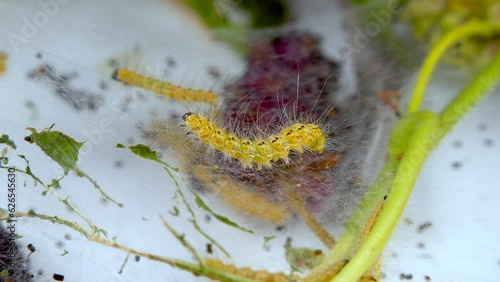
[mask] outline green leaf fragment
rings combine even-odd
[[[175,206],[173,207],[174,211],[173,212],[171,211],[168,212],[173,216],[178,216],[179,214],[179,209]]]
[[[0,138],[0,144],[5,144],[10,147],[14,149],[17,149],[17,147],[15,143],[10,139],[8,135],[3,134]]]
[[[26,137],[25,140],[31,143],[35,143],[45,154],[51,158],[61,166],[66,174],[71,170],[75,169],[78,158],[79,149],[83,146],[84,142],[77,142],[72,138],[58,131],[44,131],[38,132],[33,128],[26,128],[32,132],[30,136]]]
[[[139,156],[148,159],[153,160],[157,162],[161,162],[161,160],[157,157],[157,153],[149,148],[148,146],[141,144],[139,144],[131,146],[126,146],[122,144],[119,143],[115,145],[118,148],[126,148],[130,149],[130,151]]]
[[[54,179],[52,179],[52,181],[48,186],[48,187],[61,188],[59,181],[60,180]]]
[[[9,270],[7,269],[2,269],[2,271],[0,271],[0,277],[5,277],[9,276]]]
[[[143,158],[155,161],[156,162],[160,163],[175,171],[176,172],[178,172],[178,168],[174,168],[159,159],[157,155],[157,152],[152,150],[147,146],[142,144],[139,144],[131,146],[126,146],[122,144],[119,143],[115,145],[118,148],[127,148],[133,153]]]
[[[252,234],[254,233],[253,231],[240,226],[226,217],[219,215],[212,211],[198,195],[194,193],[195,197],[195,202],[197,206],[203,209],[208,212],[218,220],[223,223],[225,224],[241,230]]]
[[[277,237],[275,236],[264,236],[263,250],[264,248],[265,250],[265,248],[268,243],[269,242]]]

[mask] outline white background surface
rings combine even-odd
[[[125,87],[109,79],[113,70],[105,65],[111,57],[120,57],[120,66],[138,70],[147,65],[159,76],[188,87],[217,89],[226,81],[237,76],[243,67],[238,57],[222,44],[212,41],[206,31],[177,6],[167,1],[111,1],[69,1],[44,25],[39,27],[34,36],[26,36],[17,53],[6,35],[10,32],[22,35],[23,17],[30,19],[41,9],[37,1],[15,2],[0,1],[0,49],[9,55],[7,73],[0,78],[0,133],[9,134],[19,147],[16,153],[22,153],[31,161],[32,169],[47,182],[63,173],[35,146],[22,141],[27,134],[26,127],[34,127],[40,130],[55,123],[54,129],[65,133],[79,140],[87,140],[86,155],[80,156],[79,167],[95,179],[113,197],[126,205],[123,209],[101,201],[99,193],[87,182],[72,175],[62,181],[61,196],[70,195],[70,201],[97,225],[106,229],[110,238],[116,236],[118,241],[128,246],[157,254],[190,260],[190,256],[160,223],[158,216],[162,214],[204,254],[205,241],[186,224],[187,214],[182,208],[180,218],[169,217],[167,211],[172,209],[173,186],[160,165],[140,160],[127,151],[113,148],[116,143],[134,144],[142,141],[140,128],[155,115],[167,117],[169,111],[186,112],[186,106],[163,102],[146,91],[144,101],[137,99],[137,90]],[[500,137],[499,91],[482,104],[444,140],[425,165],[403,217],[383,256],[383,270],[387,281],[400,281],[400,273],[413,274],[413,281],[423,281],[426,274],[434,281],[497,281],[500,276],[500,188]],[[20,241],[22,246],[32,243],[38,250],[30,257],[34,281],[52,281],[52,273],[64,274],[66,281],[196,281],[192,275],[143,258],[137,263],[131,257],[122,274],[117,274],[127,254],[90,242],[68,228],[32,219],[19,222],[18,233],[24,236]],[[208,195],[206,202],[217,211],[256,231],[257,235],[245,234],[213,221],[205,223],[204,212],[197,210],[198,218],[204,229],[215,237],[229,250],[236,264],[278,271],[288,268],[282,254],[285,238],[291,235],[300,246],[319,247],[319,243],[300,222],[290,222],[283,232],[276,231],[273,225],[254,219],[238,216],[221,205],[217,198]],[[50,63],[59,74],[77,71],[79,75],[69,84],[103,96],[105,101],[98,111],[74,111],[71,106],[58,98],[49,82],[27,79],[27,73],[43,63]],[[324,35],[328,54],[334,54],[339,35],[333,26],[335,11],[326,2],[313,5],[302,5],[303,25]],[[18,190],[18,210],[34,209],[39,213],[58,215],[66,219],[79,220],[49,195],[41,196],[42,189],[28,180],[27,185]],[[430,97],[423,106],[436,109],[458,89],[446,82],[446,87],[434,86],[429,89]],[[218,66],[223,74],[222,82],[211,80],[206,72],[207,66]],[[111,129],[103,134],[96,133],[103,119],[111,121]],[[263,236],[279,236],[269,243],[270,251],[262,250]],[[122,105],[128,98],[128,111],[121,113],[114,112],[115,105]],[[177,64],[170,69],[164,61],[167,56],[174,58]],[[431,221],[432,227],[417,233],[418,225]],[[98,87],[102,80],[110,86],[106,92]],[[36,111],[27,107],[28,100],[36,104]],[[132,55],[135,46],[140,46],[139,56]],[[12,152],[10,158],[17,165],[22,166]],[[122,163],[121,169],[113,165],[118,161]],[[65,240],[65,234],[71,234],[71,240]],[[224,257],[217,250],[214,257]],[[43,54],[41,59],[36,58],[37,53]],[[0,177],[7,179],[3,170]],[[68,255],[59,256],[67,249]],[[18,174],[20,184],[24,179]]]

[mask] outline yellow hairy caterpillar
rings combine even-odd
[[[5,72],[7,67],[6,65],[7,55],[5,53],[1,52],[0,53],[0,75],[1,75]]]
[[[165,82],[153,78],[140,75],[126,69],[118,69],[113,72],[112,78],[125,84],[130,85],[154,92],[155,94],[164,96],[179,102],[201,102],[211,104],[216,104],[217,97],[213,92],[184,88]]]
[[[219,260],[213,259],[206,259],[205,262],[206,265],[212,268],[237,275],[257,281],[268,282],[286,282],[301,281],[300,277],[293,275],[288,276],[282,273],[271,273],[267,271],[263,270],[253,270],[247,267],[243,268],[238,268],[237,266],[230,264],[226,264]]]
[[[289,161],[289,155],[290,151],[295,151],[300,153],[304,153],[304,147],[322,154],[324,148],[325,138],[321,130],[318,125],[297,123],[283,129],[278,134],[272,135],[265,139],[258,139],[253,141],[246,138],[240,138],[233,134],[231,134],[220,128],[213,122],[202,116],[192,113],[186,113],[182,117],[187,127],[198,137],[200,141],[221,152],[228,156],[239,160],[242,164],[243,168],[252,168],[254,162],[258,169],[271,166],[271,161],[276,161],[282,158],[287,164]]]

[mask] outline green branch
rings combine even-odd
[[[18,218],[25,217],[37,218],[43,220],[47,220],[53,223],[64,225],[76,231],[81,234],[90,241],[91,241],[117,249],[121,250],[129,254],[137,255],[154,261],[165,263],[173,267],[190,272],[196,276],[204,276],[222,282],[256,282],[256,281],[237,275],[229,273],[209,267],[203,264],[197,264],[188,262],[181,260],[152,254],[131,248],[113,241],[89,233],[79,226],[79,225],[57,217],[58,216],[51,216],[39,214],[32,211],[27,212],[16,212],[14,216]],[[9,215],[5,210],[0,210],[0,220],[6,220],[10,219]]]
[[[490,37],[492,35],[500,33],[500,25],[492,25],[486,22],[470,21],[452,30],[443,36],[434,46],[426,58],[417,78],[414,86],[411,100],[408,107],[408,113],[412,113],[418,111],[426,89],[429,79],[433,72],[439,60],[447,49],[461,40],[467,37],[472,36]]]
[[[406,117],[415,123],[414,131],[411,136],[411,141],[408,149],[402,158],[392,185],[385,203],[381,210],[376,222],[372,229],[358,250],[346,265],[335,278],[330,281],[337,282],[357,281],[379,256],[382,250],[392,233],[403,211],[422,166],[435,143],[435,137],[439,124],[437,116],[431,112],[420,112]]]

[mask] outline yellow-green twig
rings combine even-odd
[[[488,37],[500,32],[500,25],[493,25],[489,23],[477,21],[473,20],[474,21],[467,22],[445,34],[433,47],[426,58],[416,80],[410,102],[408,108],[408,113],[412,113],[418,111],[426,89],[429,79],[439,60],[448,48],[460,40],[470,36],[475,36]]]
[[[352,258],[336,277],[331,280],[333,282],[340,282],[357,281],[372,264],[377,259],[396,225],[408,199],[419,172],[424,162],[435,143],[435,137],[439,124],[437,116],[431,112],[421,112],[405,118],[417,119],[408,149],[402,158],[386,201],[372,230],[366,238]]]

